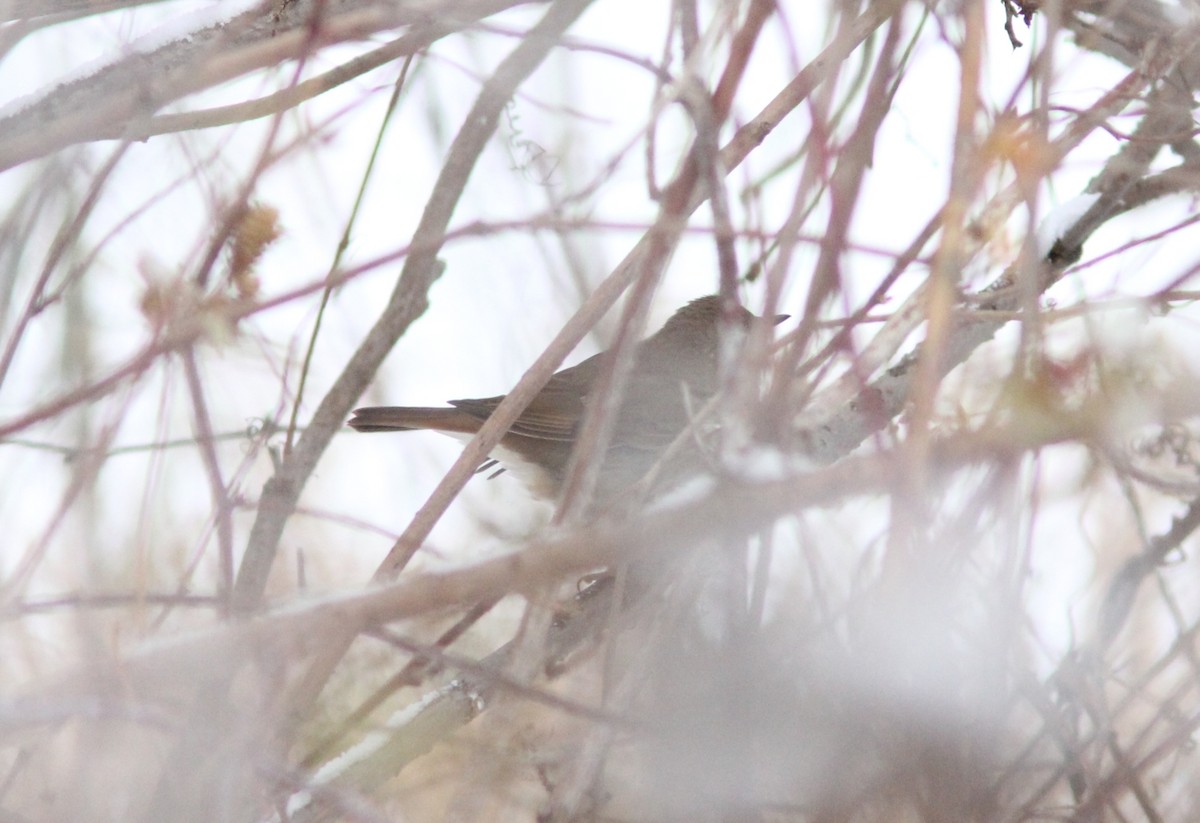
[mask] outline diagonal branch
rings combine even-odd
[[[153,114],[164,106],[187,95],[213,87],[257,70],[302,57],[309,48],[357,40],[404,25],[426,26],[431,16],[437,17],[436,29],[454,30],[484,16],[521,4],[519,0],[481,0],[465,3],[379,3],[368,0],[299,0],[289,3],[264,2],[225,21],[216,13],[198,18],[197,29],[160,46],[152,34],[130,45],[130,53],[81,77],[65,80],[41,95],[9,106],[0,117],[0,171],[78,143],[145,134]],[[321,14],[315,45],[309,26],[314,14]]]

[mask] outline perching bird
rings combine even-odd
[[[597,503],[608,502],[643,478],[696,412],[718,389],[718,370],[720,297],[714,294],[696,299],[679,309],[658,332],[637,345],[621,404],[617,407],[611,438],[598,474],[594,498]],[[494,453],[496,460],[525,484],[536,497],[554,500],[564,484],[571,452],[594,386],[612,354],[603,352],[554,374],[504,435]],[[487,398],[452,400],[449,408],[388,406],[357,409],[348,425],[364,432],[429,429],[467,440],[475,434],[506,395]],[[739,306],[734,320],[746,329],[757,317]],[[688,473],[679,465],[666,482]],[[781,314],[771,320],[777,324],[788,317]]]

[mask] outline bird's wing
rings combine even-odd
[[[533,399],[510,429],[510,433],[538,439],[571,442],[584,412],[588,392],[603,365],[604,354],[600,354],[554,374],[543,389]],[[503,399],[504,395],[487,398],[452,400],[451,405],[481,419],[488,418]]]

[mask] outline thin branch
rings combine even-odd
[[[209,484],[216,520],[218,543],[218,595],[223,607],[223,612],[228,615],[233,582],[233,543],[232,508],[229,493],[222,478],[219,460],[214,447],[215,439],[194,348],[187,348],[183,354],[184,372],[192,404],[194,425],[201,458]]]

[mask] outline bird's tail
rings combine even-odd
[[[423,429],[454,433],[474,434],[482,424],[482,420],[459,409],[440,407],[364,407],[354,411],[348,425],[361,432],[418,430]]]

